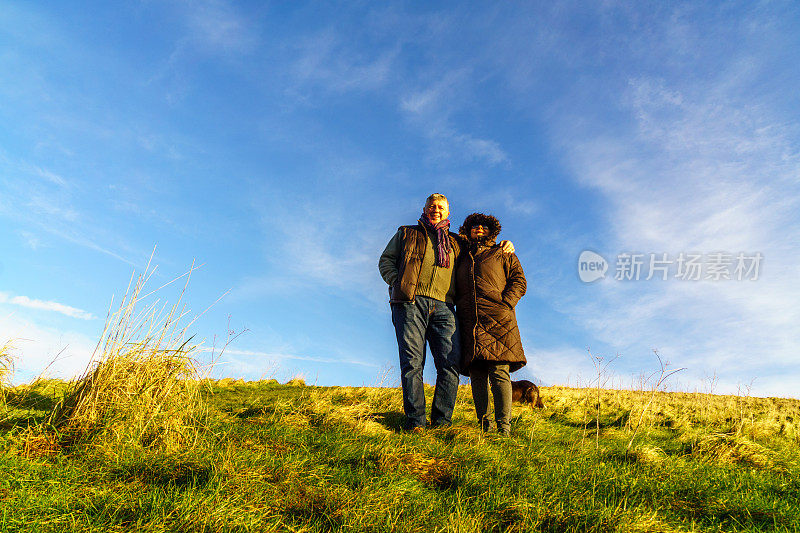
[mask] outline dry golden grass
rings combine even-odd
[[[729,395],[718,395],[678,392],[658,392],[653,395],[653,400],[648,409],[643,411],[652,391],[601,389],[599,394],[600,400],[601,426],[616,427],[629,430],[641,419],[644,427],[664,427],[686,432],[700,426],[717,433],[732,434],[753,439],[778,437],[800,445],[800,401],[786,398],[765,398]],[[545,412],[576,425],[589,425],[594,423],[597,411],[597,395],[595,390],[555,386],[540,388],[547,407]]]
[[[310,400],[306,415],[318,424],[328,427],[348,427],[357,433],[378,436],[384,436],[390,433],[389,429],[374,419],[373,414],[377,406],[400,408],[395,402],[395,396],[392,391],[388,391],[384,389],[371,389],[348,387],[340,387],[332,395],[313,389],[310,394]],[[286,385],[292,385],[292,379]]]
[[[61,451],[61,447],[55,435],[51,432],[43,431],[38,427],[28,427],[20,434],[16,440],[19,444],[17,451],[18,454],[27,458],[32,459],[53,456]]]
[[[14,368],[14,359],[12,352],[13,347],[11,340],[0,346],[0,402],[5,402],[5,390],[10,384],[10,379],[13,374]]]
[[[722,433],[714,433],[700,436],[692,439],[692,455],[699,460],[709,461],[721,464],[738,464],[785,473],[789,471],[788,467],[779,455],[765,447],[744,437]]]
[[[173,455],[152,450],[115,462],[66,454],[53,461],[59,442],[31,431],[27,450],[15,450],[30,459],[10,458],[4,471],[15,472],[26,488],[0,491],[0,500],[19,501],[22,489],[30,495],[23,506],[7,503],[2,510],[15,524],[58,523],[65,511],[80,517],[74,530],[335,531],[641,531],[793,531],[797,529],[797,447],[775,419],[786,425],[800,408],[800,401],[607,390],[600,391],[600,447],[594,443],[597,389],[541,388],[548,407],[542,410],[514,404],[511,440],[483,434],[476,422],[468,386],[460,386],[453,427],[414,434],[402,431],[402,391],[398,388],[301,387],[251,381],[228,387],[202,380],[216,438],[198,454]],[[627,447],[641,411],[653,397],[633,447]]]
[[[238,385],[242,385],[245,384],[245,381],[241,379],[225,378],[216,381],[214,384],[220,387],[230,387]]]
[[[661,465],[666,459],[666,454],[663,449],[656,446],[646,445],[642,444],[635,447],[630,453],[630,454],[637,462],[654,465]]]
[[[65,396],[50,416],[50,422],[69,443],[90,443],[113,454],[127,445],[169,452],[192,448],[200,437],[200,429],[204,422],[205,410],[200,394],[202,380],[198,380],[192,354],[196,348],[186,336],[187,326],[181,324],[187,312],[179,307],[180,301],[170,308],[155,302],[138,311],[141,301],[150,294],[142,295],[143,289],[152,272],[146,271],[133,282],[133,278],[117,311],[109,315],[92,362],[84,375],[72,383]]]
[[[390,452],[384,454],[378,462],[378,466],[383,472],[394,471],[400,471],[411,474],[427,485],[440,486],[445,485],[452,481],[454,475],[452,462],[441,458],[426,456],[418,452],[410,451]]]

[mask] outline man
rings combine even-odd
[[[431,411],[431,426],[436,427],[450,427],[459,381],[460,343],[454,306],[455,296],[455,265],[465,244],[462,237],[449,231],[449,202],[443,194],[434,193],[428,197],[417,225],[400,227],[386,247],[379,260],[380,274],[389,286],[391,310],[398,343],[403,394],[403,406],[406,417],[405,430],[420,431],[426,426],[425,400],[422,376],[425,358],[425,344],[427,340],[436,369],[437,375]],[[513,253],[513,244],[504,242],[504,251]]]

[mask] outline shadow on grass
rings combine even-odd
[[[14,428],[35,426],[45,422],[58,402],[57,398],[34,391],[14,392],[7,393],[5,406],[0,407],[0,431],[7,431]]]
[[[253,407],[249,407],[235,413],[234,414],[237,418],[244,419],[255,417],[267,414],[273,411],[263,408]]]
[[[128,481],[137,480],[148,484],[162,486],[172,485],[182,487],[194,485],[201,485],[207,483],[211,476],[211,467],[192,460],[176,461],[169,460],[165,461],[156,461],[149,462],[145,461],[123,466],[112,470],[112,474],[119,479]]]
[[[37,426],[47,420],[48,413],[36,414],[27,411],[20,413],[4,413],[0,412],[0,431],[9,431],[16,428],[23,428]]]
[[[586,421],[574,421],[558,415],[551,416],[552,421],[565,426],[581,429],[592,429],[597,427],[597,420],[593,419]],[[626,426],[630,417],[630,412],[626,412],[611,420],[600,420],[599,425],[601,430],[609,428],[621,428]]]
[[[24,410],[52,411],[58,402],[58,398],[50,395],[45,395],[35,391],[27,391],[19,393],[12,392],[7,395],[6,402],[9,407]]]
[[[387,411],[383,412],[378,412],[370,414],[370,419],[382,425],[388,429],[395,432],[401,432],[403,429],[403,425],[405,421],[405,416],[403,413],[396,411]]]
[[[423,479],[422,481],[433,488],[443,491],[455,491],[459,485],[458,480],[452,472],[444,472],[429,479]]]
[[[290,523],[294,523],[302,529],[310,522],[318,524],[323,531],[339,531],[344,523],[341,510],[348,504],[343,501],[335,494],[328,493],[316,487],[299,485],[287,486],[283,495],[282,507],[284,514]]]
[[[722,525],[724,527],[770,528],[777,524],[788,524],[791,518],[773,510],[742,507],[738,506],[728,507],[714,498],[700,491],[693,491],[686,488],[675,493],[676,498],[670,503],[673,510],[692,519],[710,526]]]

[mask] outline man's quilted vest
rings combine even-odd
[[[391,288],[390,303],[414,301],[415,295],[427,242],[427,234],[420,224],[413,226],[400,226],[402,251],[398,261],[398,276]],[[449,235],[454,254],[453,253],[454,264],[461,255],[461,245],[458,234],[450,232]],[[450,266],[455,269],[455,264]]]

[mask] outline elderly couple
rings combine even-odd
[[[386,247],[379,260],[379,271],[389,287],[392,318],[398,341],[406,430],[420,432],[426,425],[423,373],[426,341],[430,349],[437,373],[431,412],[431,425],[436,428],[450,426],[457,393],[460,373],[469,375],[477,418],[484,432],[489,430],[488,407],[488,390],[491,383],[497,429],[504,436],[509,436],[512,392],[509,374],[526,364],[514,310],[515,306],[526,290],[526,282],[522,268],[510,242],[494,243],[502,227],[494,216],[475,213],[468,216],[457,234],[450,232],[449,205],[445,195],[433,194],[427,198],[419,223],[412,226],[401,226]]]

